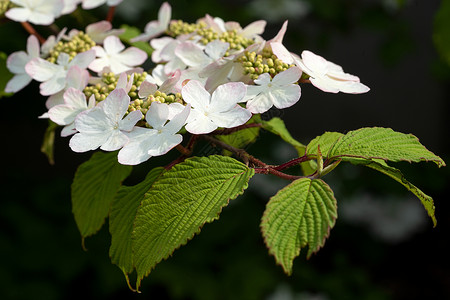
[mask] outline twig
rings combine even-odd
[[[42,44],[47,40],[41,36],[32,26],[32,25],[27,22],[21,22],[21,24],[27,32],[31,34],[36,36],[41,44]]]
[[[106,21],[110,22],[111,24],[114,16],[115,10],[115,6],[110,6],[110,7],[107,14]]]

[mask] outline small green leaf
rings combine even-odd
[[[45,154],[46,155],[48,160],[51,165],[54,165],[55,161],[54,160],[54,150],[55,132],[56,130],[59,126],[55,123],[49,120],[49,124],[44,135],[43,144],[42,142],[41,148],[41,152]]]
[[[132,254],[131,236],[133,228],[133,225],[138,208],[146,192],[148,192],[157,178],[163,173],[164,168],[161,167],[155,168],[150,171],[144,181],[134,186],[122,186],[117,193],[117,194],[112,203],[109,221],[111,237],[111,245],[109,253],[111,258],[112,263],[116,264],[123,272],[126,276],[131,273],[134,269]]]
[[[119,164],[117,160],[117,152],[110,152],[108,153],[98,152],[93,154],[89,160],[79,166],[74,178],[72,185],[72,210],[79,230],[84,242],[84,238],[96,233],[100,229],[109,213],[110,206],[123,180],[130,174],[132,167]]]
[[[5,96],[10,96],[14,94],[10,93],[7,93],[4,91],[7,83],[13,76],[6,66],[7,56],[4,52],[0,52],[0,99]]]
[[[169,257],[176,249],[185,244],[198,233],[203,225],[217,219],[223,207],[227,205],[230,200],[235,198],[247,188],[249,179],[253,176],[254,170],[232,158],[214,155],[207,157],[194,157],[176,165],[157,179],[153,186],[146,195],[139,208],[136,216],[132,238],[135,265],[137,272],[137,288],[139,288],[142,278],[150,273],[157,263]]]
[[[325,158],[332,160],[341,159],[347,161],[369,161],[373,159],[381,159],[394,162],[405,161],[411,162],[432,161],[436,163],[439,167],[445,166],[445,162],[439,157],[425,148],[414,135],[396,132],[389,128],[383,128],[376,127],[372,128],[362,128],[357,130],[351,131],[344,135],[337,133],[327,133],[313,140],[307,147],[306,153],[311,154],[317,154],[317,145],[320,145],[321,150]]]
[[[141,32],[138,28],[124,24],[120,28],[125,30],[125,32],[120,35],[119,38],[123,41],[129,44],[146,52],[149,56],[152,54],[153,50],[151,46],[150,46],[148,42],[141,41],[135,42],[131,42],[130,40],[135,37],[142,33]]]
[[[286,142],[293,146],[296,150],[300,158],[302,156],[306,153],[306,146],[294,139],[289,132],[286,127],[283,121],[280,118],[276,117],[268,121],[262,121],[262,125],[264,129],[274,134],[279,136]],[[308,161],[300,164],[302,169],[305,176],[310,175],[315,172],[316,168],[316,163],[313,161]]]
[[[405,187],[416,196],[417,196],[426,210],[433,222],[434,228],[437,223],[435,216],[435,208],[433,199],[407,180],[406,179],[400,170],[397,169],[388,165],[382,160],[377,160],[371,162],[367,164],[363,163],[364,165],[380,172],[390,177],[401,184]]]
[[[234,132],[230,134],[224,135],[220,135],[214,136],[218,139],[224,142],[229,145],[239,149],[241,149],[256,141],[259,135],[260,127],[253,127]],[[252,118],[247,124],[255,123],[254,118]],[[231,153],[228,151],[224,150],[225,154]]]
[[[326,239],[329,235],[330,229],[334,226],[337,215],[337,204],[331,189],[324,181],[317,179],[302,178],[293,182],[281,190],[269,200],[262,218],[261,227],[263,236],[270,253],[275,256],[276,262],[282,266],[285,272],[289,275],[292,273],[292,266],[294,258],[300,254],[300,250],[308,245],[307,257],[318,251],[324,244]]]

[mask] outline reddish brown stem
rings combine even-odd
[[[308,79],[301,79],[297,82],[302,83],[310,83],[312,82]]]
[[[32,25],[27,22],[21,22],[21,24],[27,32],[37,37],[40,43],[42,44],[47,40],[41,36],[32,26]]]
[[[107,21],[111,23],[112,23],[113,18],[115,13],[115,6],[111,6],[108,11],[107,15],[106,20]]]
[[[273,169],[280,171],[291,167],[299,164],[300,163],[310,160],[311,158],[309,157],[305,154],[304,156],[293,159],[292,160],[277,166],[274,166]]]
[[[213,132],[212,131],[212,135],[228,135],[241,130],[249,128],[262,127],[262,124],[258,123],[249,123],[251,124],[246,124],[238,126],[233,128],[229,128],[216,130]]]

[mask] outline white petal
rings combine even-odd
[[[230,128],[238,126],[243,124],[247,122],[251,118],[252,114],[250,111],[238,105],[237,104],[234,108],[226,112],[222,112],[211,114],[210,116],[214,123],[219,127]]]
[[[144,98],[154,94],[158,89],[156,85],[156,84],[148,82],[149,81],[143,81],[139,88],[139,92],[138,93],[139,97]]]
[[[8,81],[8,82],[5,88],[5,92],[10,93],[15,93],[22,89],[30,83],[32,79],[29,75],[25,73],[26,74],[20,74],[16,75]]]
[[[315,73],[311,74],[308,74],[315,77],[321,75],[326,74],[327,71],[328,61],[322,57],[311,52],[312,51],[304,50],[301,55],[303,64],[309,69]]]
[[[169,110],[168,105],[164,103],[154,102],[153,102],[149,108],[147,113],[146,115],[146,119],[147,123],[155,129],[158,130],[162,129],[165,123],[167,122],[169,114]]]
[[[79,90],[82,90],[87,86],[89,79],[90,76],[88,71],[77,66],[73,66],[68,69],[68,71],[66,77],[67,86],[75,88]]]
[[[71,135],[77,133],[77,129],[76,131],[74,123],[71,123],[63,128],[61,132],[61,137],[66,137]]]
[[[282,43],[278,42],[271,42],[270,45],[272,51],[277,57],[278,58],[285,63],[290,64],[292,64],[294,61],[292,55],[285,47]]]
[[[64,105],[58,105],[51,108],[48,113],[49,117],[51,120],[59,125],[67,125],[73,123],[76,117],[80,111],[69,106],[62,104]]]
[[[269,110],[273,105],[273,100],[268,93],[262,93],[251,99],[247,102],[246,107],[249,111],[255,114],[259,113],[263,113]]]
[[[147,160],[151,157],[148,153],[148,151],[152,144],[152,140],[157,132],[157,130],[138,127],[135,127],[131,132],[126,134],[129,140],[129,142],[119,151],[118,155],[118,159],[119,163],[129,165],[136,165]]]
[[[46,81],[40,84],[40,91],[41,95],[47,96],[55,94],[59,92],[65,88],[66,84],[66,75],[64,71],[55,73],[53,77]]]
[[[229,47],[229,43],[223,42],[219,40],[214,40],[206,45],[205,49],[205,53],[212,59],[215,60],[220,58],[224,56]]]
[[[39,42],[36,36],[32,35],[30,35],[27,40],[27,50],[28,54],[30,57],[31,58],[39,57],[40,51]]]
[[[244,37],[249,38],[251,39],[255,37],[255,35],[260,35],[263,33],[267,22],[263,20],[259,20],[251,23],[244,28],[239,34]]]
[[[69,88],[64,92],[64,96],[63,96],[65,104],[70,107],[74,108],[87,109],[87,103],[85,94],[81,91],[77,89],[73,88]]]
[[[128,109],[128,108],[130,102],[130,98],[124,89],[116,89],[111,92],[103,102],[102,108],[106,116],[112,120],[116,122],[120,121]]]
[[[161,6],[159,11],[158,12],[158,21],[159,21],[162,28],[167,28],[171,19],[171,6],[166,2],[164,2]]]
[[[130,132],[133,128],[137,122],[141,120],[143,115],[142,115],[141,111],[137,111],[130,112],[125,118],[119,121],[119,129],[125,131]]]
[[[190,80],[182,89],[181,93],[183,98],[186,103],[191,103],[192,107],[203,111],[209,106],[210,102],[210,95],[205,89],[199,81],[194,80]]]
[[[193,67],[197,67],[205,65],[211,62],[210,59],[203,51],[199,46],[191,42],[185,42],[178,45],[175,49],[175,54],[188,66]]]
[[[339,92],[339,88],[335,87],[335,85],[334,80],[332,80],[325,76],[321,76],[323,77],[318,77],[316,78],[310,77],[310,79],[309,79],[314,86],[321,90],[325,92],[333,93],[337,93]]]
[[[211,106],[209,111],[212,113],[215,112],[224,112],[229,110],[236,106],[236,103],[240,102],[245,97],[246,93],[246,86],[241,82],[231,82],[219,86],[213,93],[211,97]]]
[[[211,132],[218,128],[219,127],[215,124],[214,124],[212,120],[200,112],[200,113],[197,112],[193,109],[188,119],[188,123],[185,128],[189,132],[195,134],[206,134]],[[195,117],[190,117],[195,114]],[[191,121],[189,120],[192,119]]]
[[[10,55],[7,59],[7,67],[10,72],[14,74],[20,74],[25,73],[25,66],[30,60],[29,56],[23,51],[18,51],[20,52],[15,52]]]
[[[181,112],[173,117],[164,127],[164,131],[165,133],[174,134],[178,132],[186,123],[186,121],[190,113],[191,109],[191,107],[189,103]]]
[[[51,63],[50,62],[40,58],[35,58],[26,64],[25,69],[28,74],[34,79],[41,82],[44,81],[48,80],[54,76],[57,72],[61,70],[62,67]]]
[[[5,14],[6,17],[17,22],[23,22],[27,21],[30,16],[32,12],[27,8],[20,7],[16,7],[14,8],[10,8]]]
[[[152,156],[158,156],[163,155],[170,151],[173,148],[182,142],[182,137],[180,134],[172,135],[157,134],[154,138],[153,145],[148,151],[148,154]]]
[[[75,152],[86,152],[88,151],[97,149],[105,140],[104,135],[100,134],[102,133],[92,134],[87,134],[77,133],[70,139],[69,144],[70,148]]]
[[[147,53],[144,51],[135,47],[130,47],[125,50],[125,51],[121,52],[118,56],[119,57],[121,62],[129,66],[135,66],[140,65],[145,62],[145,61],[148,57]]]
[[[114,151],[119,149],[123,147],[129,140],[127,136],[119,130],[113,130],[106,141],[101,145],[100,149],[106,151]]]
[[[277,85],[279,86],[291,84],[295,83],[299,80],[302,73],[302,71],[297,67],[291,67],[284,71],[280,73],[279,73],[273,78],[272,83]]]
[[[295,104],[299,100],[301,95],[301,91],[300,86],[295,84],[291,84],[286,86],[280,87],[271,91],[274,106],[280,109],[286,108],[291,106]]]
[[[109,37],[105,38],[103,47],[108,54],[116,54],[120,52],[125,49],[125,47],[122,43],[118,37],[114,36],[107,36]]]
[[[77,54],[72,60],[69,64],[71,66],[75,66],[75,65],[83,69],[86,69],[90,64],[95,59],[96,53],[93,49]]]

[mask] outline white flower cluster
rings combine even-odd
[[[300,56],[289,52],[282,44],[287,22],[274,38],[266,41],[261,36],[265,27],[266,21],[256,21],[243,28],[237,22],[227,22],[207,15],[193,24],[171,19],[171,6],[165,2],[159,10],[158,20],[149,22],[142,33],[131,41],[148,41],[153,49],[151,59],[155,66],[150,75],[138,68],[148,59],[146,52],[134,47],[125,47],[117,36],[122,31],[113,30],[111,24],[105,21],[89,25],[84,32],[73,30],[68,33],[64,30],[56,37],[49,37],[42,47],[34,36],[28,37],[27,52],[22,51],[11,54],[7,61],[7,68],[16,75],[7,83],[6,92],[16,92],[24,87],[33,79],[40,82],[40,94],[50,97],[46,104],[48,111],[43,116],[64,127],[61,136],[71,136],[70,147],[74,152],[84,152],[99,148],[105,151],[119,150],[118,159],[121,164],[137,165],[153,156],[163,155],[182,142],[182,127],[191,134],[208,134],[219,128],[231,128],[245,124],[253,115],[266,112],[273,106],[280,109],[292,106],[300,99],[301,93],[299,82],[307,81],[325,92],[363,93],[369,90],[356,76],[345,73],[342,68],[309,51],[303,51]],[[21,7],[8,10],[8,17],[19,21],[36,19],[35,15],[56,17],[61,13],[60,6],[71,3],[75,6],[82,1],[83,8],[89,8],[105,3],[115,5],[122,1],[88,1],[46,0],[44,5],[39,1],[15,1]],[[110,82],[101,81],[104,74],[109,74]],[[51,8],[59,7],[56,14]],[[135,78],[144,74],[140,81]],[[86,93],[89,88],[95,92]]]

